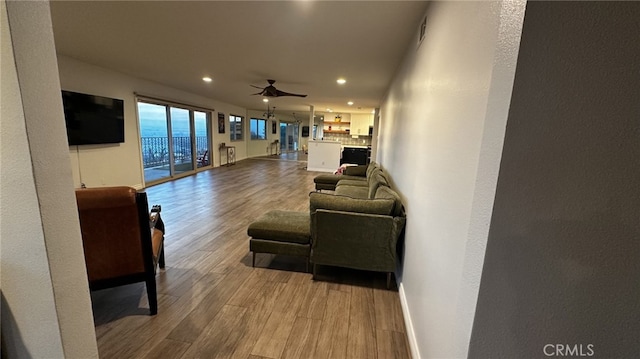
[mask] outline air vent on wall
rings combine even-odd
[[[421,22],[420,24],[419,31],[419,37],[418,46],[420,46],[426,34],[426,25],[427,19],[426,14],[425,16]]]

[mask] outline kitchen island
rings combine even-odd
[[[334,172],[339,168],[341,156],[341,143],[338,141],[334,141],[310,140],[308,143],[308,158],[307,171]]]

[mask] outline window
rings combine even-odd
[[[230,140],[233,141],[239,141],[243,140],[243,117],[230,114],[229,116],[230,124]]]
[[[267,125],[267,121],[263,119],[259,119],[253,118],[250,121],[250,125],[251,139],[263,140],[267,140],[266,133]]]

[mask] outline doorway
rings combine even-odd
[[[299,123],[294,123],[280,122],[280,145],[282,153],[287,152],[293,152],[299,150]]]

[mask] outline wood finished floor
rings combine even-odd
[[[100,358],[239,358],[243,359],[278,358],[409,358],[410,354],[397,289],[385,290],[386,274],[319,266],[319,280],[314,282],[305,270],[305,260],[300,258],[257,254],[256,268],[252,268],[246,229],[249,223],[267,210],[276,209],[308,211],[308,192],[313,191],[313,177],[319,173],[305,171],[305,162],[259,159],[247,159],[229,167],[220,167],[146,189],[150,204],[161,204],[167,232],[165,242],[166,268],[157,274],[159,310],[156,316],[149,316],[144,283],[92,292],[92,300]]]

